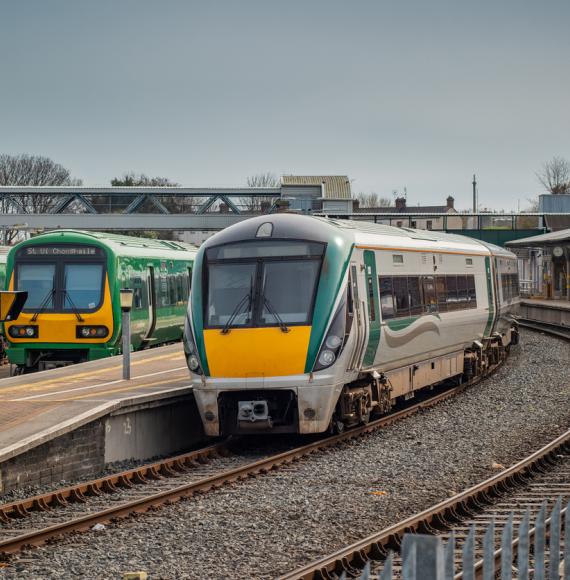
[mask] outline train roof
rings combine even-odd
[[[62,229],[43,233],[18,244],[14,248],[42,243],[88,243],[90,239],[97,241],[99,245],[106,246],[117,255],[140,257],[147,256],[182,259],[182,253],[191,253],[193,258],[197,251],[197,246],[183,242],[128,236],[103,232],[97,232],[78,230]]]
[[[515,258],[513,253],[493,244],[467,236],[430,230],[421,230],[404,227],[397,227],[363,221],[322,218],[316,219],[323,219],[342,229],[354,231],[356,245],[365,245],[366,243],[379,244],[390,247],[415,248],[419,246],[434,250],[450,250],[496,255]]]
[[[364,221],[343,219],[335,219],[286,213],[254,217],[229,227],[208,239],[202,246],[209,247],[215,245],[235,242],[246,239],[254,239],[260,225],[269,221],[274,225],[272,238],[292,238],[319,241],[326,241],[335,235],[341,235],[344,241],[359,246],[365,246],[409,250],[444,251],[473,254],[501,256],[515,258],[513,253],[498,246],[465,236],[440,232],[396,227]]]

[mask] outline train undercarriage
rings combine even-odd
[[[446,384],[458,384],[479,380],[492,372],[506,360],[511,346],[518,344],[519,338],[518,328],[515,324],[506,335],[497,334],[482,341],[475,341],[470,349],[411,365],[390,373],[381,373],[374,371],[363,374],[358,380],[344,386],[336,406],[331,422],[330,430],[339,432],[348,427],[368,422],[372,416],[379,416],[389,412],[398,401],[413,398],[417,392]],[[423,380],[416,386],[416,375],[423,375]]]

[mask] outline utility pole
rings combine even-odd
[[[473,213],[476,214],[477,212],[478,207],[477,198],[477,185],[476,176],[477,175],[473,174],[473,179],[472,183],[473,189]]]

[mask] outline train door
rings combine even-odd
[[[143,340],[147,343],[152,340],[152,336],[156,326],[156,301],[155,278],[154,267],[149,265],[148,270],[147,283],[148,305],[148,320],[147,331]]]
[[[360,298],[358,274],[359,270],[359,265],[355,262],[351,262],[349,274],[349,282],[352,299],[353,311],[354,316],[353,325],[355,337],[354,349],[348,365],[348,370],[359,370],[367,338],[367,331],[366,314],[364,308],[364,304]]]
[[[380,340],[380,316],[378,298],[379,294],[378,289],[378,279],[376,271],[375,253],[370,250],[365,250],[363,254],[365,278],[365,284],[367,304],[369,333],[363,362],[363,366],[366,367],[373,365]]]

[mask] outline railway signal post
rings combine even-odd
[[[133,289],[120,289],[120,303],[122,314],[122,330],[123,372],[123,380],[130,380],[130,346],[131,340],[130,317],[133,301]]]

